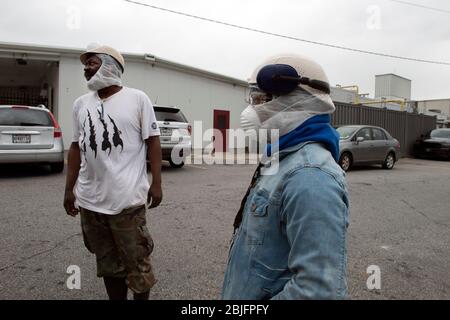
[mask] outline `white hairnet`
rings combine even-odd
[[[312,94],[300,88],[298,88],[289,94],[277,97],[266,103],[254,106],[249,106],[249,108],[253,108],[261,123],[260,128],[269,130],[274,129],[279,129],[279,136],[282,136],[301,125],[304,122],[315,115],[330,114],[335,111],[335,107],[329,95],[327,94]]]
[[[120,87],[122,84],[121,77],[122,73],[121,68],[114,58],[106,54],[96,54],[97,57],[101,59],[102,63],[101,67],[99,69],[91,79],[87,83],[88,88],[93,91],[97,91],[107,87],[115,85]]]

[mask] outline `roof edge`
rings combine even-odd
[[[247,82],[243,80],[202,69],[186,65],[158,57],[151,54],[140,54],[123,52],[122,55],[130,60],[145,62],[168,68],[173,70],[182,71],[196,75],[201,75],[207,78],[245,87],[247,86]],[[52,54],[80,55],[86,50],[72,47],[59,47],[28,43],[29,44],[9,42],[0,42],[0,51],[7,51],[25,53],[27,52],[32,53],[41,54],[45,53]]]
[[[384,74],[379,74],[374,76],[376,77],[385,76],[389,76],[389,75],[404,79],[404,80],[408,80],[408,81],[412,82],[412,80],[396,74],[392,73],[386,73]]]

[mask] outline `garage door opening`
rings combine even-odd
[[[57,61],[52,61],[32,59],[28,59],[26,54],[13,56],[15,58],[0,58],[0,105],[23,105],[36,106],[42,104],[46,106],[53,113],[57,116],[57,100],[59,65]]]

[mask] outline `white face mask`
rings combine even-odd
[[[249,105],[241,114],[241,127],[244,131],[245,134],[255,141],[258,141],[263,144],[275,142],[279,139],[279,128],[265,128],[261,122],[257,112],[255,108],[261,107],[262,105]],[[260,147],[264,148],[264,145],[260,146]],[[258,140],[262,138],[264,140]]]
[[[266,130],[278,129],[280,138],[281,137],[302,124],[303,122],[316,115],[333,113],[335,109],[334,105],[328,94],[321,94],[313,95],[301,89],[297,89],[291,93],[275,98],[270,101],[256,105],[250,105],[241,113],[241,126],[247,132],[250,130],[268,129]]]
[[[100,70],[98,70],[96,74],[87,82],[87,86],[89,90],[94,91],[98,91],[104,88],[108,87],[108,86],[103,80],[100,76],[99,73]]]
[[[118,86],[122,86],[121,77],[122,73],[118,65],[113,58],[108,55],[102,54],[96,54],[102,61],[102,65],[91,79],[87,83],[88,88],[93,91],[97,91],[114,85]]]
[[[257,132],[260,129],[261,125],[258,115],[255,110],[253,105],[249,105],[241,114],[240,121],[241,119],[241,128],[247,133],[253,131]]]

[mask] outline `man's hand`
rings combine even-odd
[[[152,184],[148,192],[147,204],[150,204],[149,209],[156,208],[161,203],[162,199],[162,191],[161,184],[156,183],[152,183]]]
[[[67,214],[73,217],[77,216],[78,212],[79,214],[79,208],[78,210],[75,206],[75,196],[73,192],[74,191],[68,190],[70,191],[66,191],[64,197],[64,207],[66,211]]]

